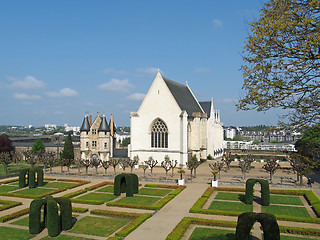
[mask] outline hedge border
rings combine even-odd
[[[106,216],[112,216],[130,218],[133,220],[119,231],[117,232],[116,232],[114,237],[109,237],[108,240],[114,239],[115,240],[122,239],[128,235],[137,228],[145,221],[152,216],[152,213],[144,213],[142,214],[136,213],[118,212],[105,210],[95,209],[90,211],[90,214]]]
[[[98,184],[85,188],[85,190],[90,191],[94,190],[100,187],[107,185],[113,185],[113,182],[103,181],[105,182],[102,182]]]
[[[25,215],[29,213],[29,208],[25,208],[27,209],[23,209],[19,211],[15,212],[11,214],[10,214],[0,217],[0,222],[2,222],[3,223],[19,217]]]
[[[0,204],[4,204],[1,206],[0,207],[0,211],[1,211],[12,208],[17,206],[22,205],[22,202],[13,201],[7,200],[0,200]]]
[[[177,240],[181,239],[191,224],[210,226],[229,227],[236,228],[238,222],[234,221],[225,221],[206,219],[190,217],[184,217],[176,226],[172,231],[166,238],[166,240]]]
[[[304,228],[293,227],[283,226],[279,226],[280,232],[283,233],[294,234],[298,235],[315,236],[320,236],[320,229]]]
[[[0,182],[0,186],[2,184],[6,184],[14,182],[18,182],[19,180],[19,178],[14,178],[16,179],[12,179],[3,181]]]

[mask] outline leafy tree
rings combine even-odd
[[[251,32],[247,39],[243,54],[243,59],[245,63],[241,68],[243,74],[245,95],[237,105],[238,109],[246,110],[255,109],[258,111],[266,111],[272,108],[280,108],[285,110],[283,117],[287,117],[287,123],[282,122],[283,126],[300,127],[308,126],[319,122],[320,118],[320,107],[319,78],[320,66],[319,62],[320,56],[320,35],[319,31],[320,19],[320,4],[319,0],[269,0],[264,5],[260,11],[260,19],[250,22]]]
[[[66,139],[64,144],[64,148],[62,152],[62,157],[66,159],[74,159],[74,149],[72,141],[71,135],[69,134]]]
[[[130,137],[126,137],[128,138],[124,138],[122,142],[120,144],[121,147],[127,147],[130,143]]]
[[[42,140],[38,138],[39,139],[34,140],[33,146],[32,147],[31,152],[36,153],[43,153],[45,151],[45,147]]]
[[[295,144],[295,148],[299,151],[300,154],[307,157],[311,159],[312,159],[317,165],[320,160],[320,123],[311,127],[305,131],[302,138],[298,140]]]
[[[13,150],[12,143],[12,142],[8,137],[6,134],[1,134],[0,137],[0,152],[9,152]]]
[[[146,162],[145,160],[145,162],[149,167],[151,171],[151,177],[153,173],[153,168],[157,165],[158,161],[153,159],[153,158],[151,155]]]
[[[297,181],[300,180],[300,185],[304,184],[303,183],[303,176],[305,176],[311,172],[313,167],[312,168],[312,163],[308,157],[302,156],[302,155],[298,153],[295,153],[288,156],[288,160],[290,161],[290,164],[294,172],[296,172],[297,176]]]
[[[0,152],[0,163],[3,164],[4,168],[5,174],[8,174],[8,165],[12,162],[12,158],[10,154],[10,152]]]

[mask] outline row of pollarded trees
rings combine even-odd
[[[274,175],[279,168],[281,167],[279,163],[279,159],[275,156],[254,156],[250,154],[246,155],[233,155],[229,152],[230,153],[225,153],[223,157],[220,162],[217,162],[213,164],[208,164],[211,169],[215,180],[218,174],[220,178],[220,173],[224,168],[227,173],[232,161],[236,160],[236,156],[239,161],[238,166],[241,170],[242,174],[242,179],[245,180],[246,178],[246,173],[250,173],[251,165],[257,159],[262,159],[266,160],[265,164],[262,167],[265,171],[269,173],[270,177],[270,181],[272,184]],[[311,172],[313,168],[312,161],[306,157],[303,156],[297,153],[293,153],[295,154],[288,155],[286,159],[290,162],[291,169],[297,174],[297,182],[299,181],[301,186],[303,184],[302,180],[303,176],[307,176]]]

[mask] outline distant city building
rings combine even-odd
[[[223,143],[224,150],[247,150],[266,151],[283,151],[287,150],[288,151],[296,151],[294,144],[286,143],[265,143],[253,144],[253,141],[232,141],[225,140]]]
[[[46,131],[47,130],[53,130],[57,129],[57,125],[51,124],[45,124]]]
[[[72,131],[74,135],[80,132],[80,127],[76,126],[77,127],[68,126],[68,124],[64,124],[64,131],[67,132]]]
[[[242,137],[247,138],[253,141],[258,140],[262,142],[268,142],[272,141],[277,142],[285,142],[289,143],[289,142],[293,143],[297,141],[301,137],[301,133],[299,133],[292,131],[286,131],[288,132],[282,131],[266,131],[268,132],[262,131],[243,131],[239,133]]]
[[[108,125],[105,115],[97,115],[92,123],[92,117],[87,114],[84,118],[82,125],[80,129],[80,153],[82,159],[90,159],[93,155],[97,155],[100,160],[104,161],[108,161],[110,157],[113,157],[113,152],[115,144],[116,136],[116,130],[112,114]]]
[[[224,127],[224,138],[227,139],[227,138],[229,139],[233,139],[241,130],[241,128],[236,127],[232,127],[232,126],[230,127]]]
[[[132,159],[137,154],[141,161],[145,161],[151,156],[158,161],[162,161],[167,154],[172,159],[177,160],[180,166],[185,166],[187,161],[192,155],[196,155],[198,159],[206,159],[210,153],[212,157],[217,158],[223,154],[223,128],[220,119],[220,114],[213,106],[213,101],[200,102],[196,99],[188,85],[183,85],[165,78],[158,72],[152,84],[139,109],[138,112],[131,112],[130,116],[131,120],[131,134],[130,155]]]
[[[117,143],[118,142],[120,141],[121,143],[124,139],[129,138],[130,138],[130,134],[128,133],[121,133],[117,132],[116,139]]]

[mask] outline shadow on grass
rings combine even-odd
[[[230,233],[226,234],[215,234],[211,236],[199,236],[195,238],[190,238],[190,240],[210,240],[214,239],[225,240],[234,240],[236,239],[236,235],[233,233]]]

